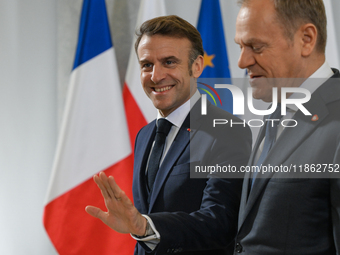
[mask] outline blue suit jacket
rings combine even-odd
[[[238,211],[239,205],[242,181],[241,179],[224,180],[217,178],[202,178],[196,179],[190,178],[190,164],[194,165],[229,164],[238,166],[247,164],[251,149],[251,133],[248,127],[237,125],[231,129],[227,124],[212,129],[212,119],[217,118],[232,119],[239,122],[238,118],[208,103],[208,115],[204,116],[200,115],[200,100],[194,106],[181,127],[160,168],[156,177],[149,204],[145,178],[145,168],[155,134],[156,125],[154,121],[141,129],[136,138],[133,185],[133,195],[136,208],[143,214],[150,214],[161,236],[161,240],[166,239],[168,235],[176,236],[187,227],[181,216],[179,216],[175,222],[167,221],[170,225],[165,229],[157,223],[157,217],[174,212],[172,216],[181,215],[189,216],[189,213],[199,210],[202,205],[214,207],[230,214],[229,222],[230,228],[226,230],[229,241],[213,250],[201,247],[204,251],[198,252],[190,252],[181,246],[181,242],[173,243],[160,243],[154,253],[158,254],[170,253],[191,254],[226,254],[232,251],[233,247],[232,241],[236,232]],[[205,202],[206,198],[212,196],[218,197],[222,194],[220,190],[225,191],[228,197],[223,205],[216,205],[213,201]],[[136,246],[135,254],[145,254],[145,250],[149,249],[140,241]],[[200,242],[194,235],[183,237],[186,241]]]

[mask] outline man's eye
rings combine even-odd
[[[165,65],[171,65],[175,63],[175,62],[171,60],[167,60],[165,63],[167,64]]]
[[[142,68],[149,68],[153,66],[149,63],[146,63],[142,65]]]
[[[261,52],[263,48],[262,46],[258,46],[258,47],[253,46],[252,49],[254,52]]]

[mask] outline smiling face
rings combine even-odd
[[[198,78],[202,71],[203,61],[203,57],[199,56],[192,64],[192,75],[190,75],[189,64],[189,53],[192,47],[190,41],[186,38],[176,38],[157,34],[152,36],[143,35],[139,44],[137,52],[141,69],[141,82],[144,90],[147,95],[152,101],[154,105],[165,118],[172,112],[187,101],[196,92],[196,84],[193,78]]]
[[[236,23],[236,31],[235,42],[240,45],[241,51],[238,63],[239,67],[243,69],[246,68],[250,77],[250,84],[253,90],[253,97],[268,102],[272,101],[272,87],[279,87],[286,86],[291,87],[295,85],[277,82],[281,79],[260,79],[263,78],[305,78],[305,74],[302,72],[303,66],[301,52],[301,41],[297,32],[294,37],[293,41],[287,38],[282,27],[279,23],[273,2],[270,0],[257,0],[250,2],[242,7],[238,15]]]

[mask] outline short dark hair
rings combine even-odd
[[[273,2],[275,9],[277,13],[278,19],[284,30],[286,36],[292,41],[295,33],[300,26],[305,23],[312,23],[317,29],[318,36],[317,37],[316,49],[320,52],[324,53],[326,45],[327,37],[327,19],[324,5],[323,0],[270,0]],[[239,5],[246,5],[253,0],[238,0]]]
[[[186,38],[190,41],[192,46],[189,55],[189,71],[193,63],[199,55],[204,55],[204,53],[201,36],[197,29],[187,21],[175,15],[171,15],[167,16],[162,16],[151,19],[144,22],[136,32],[137,38],[135,44],[135,49],[137,56],[139,52],[137,52],[140,41],[143,35],[151,36],[156,34],[165,36],[181,38]]]

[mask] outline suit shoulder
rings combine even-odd
[[[329,103],[340,100],[340,75],[338,71],[336,74],[335,74],[317,89],[312,95],[313,98],[314,96],[315,95],[320,94],[320,95],[323,99],[325,103]]]
[[[155,126],[155,124],[156,120],[153,120],[153,121],[141,128],[138,132],[136,136],[135,142],[135,146],[136,148],[136,144],[140,137],[142,137],[146,135],[147,134],[152,131]]]
[[[153,121],[142,127],[138,132],[137,136],[141,133],[149,131],[149,130],[154,128],[156,121],[157,120],[153,120]]]

